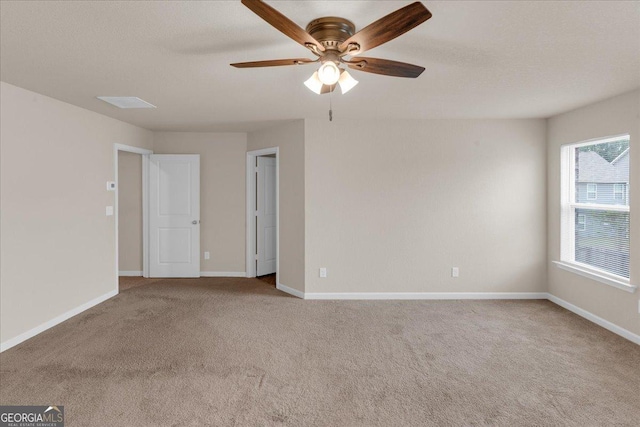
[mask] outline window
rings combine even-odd
[[[586,215],[584,214],[578,214],[577,217],[577,227],[576,227],[578,231],[586,231]]]
[[[625,192],[625,184],[614,184],[613,191],[615,201],[616,200],[624,200]]]
[[[629,278],[630,244],[629,224],[630,210],[627,197],[629,178],[629,137],[625,136],[562,146],[562,161],[561,262],[609,276],[626,284]]]

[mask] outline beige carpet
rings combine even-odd
[[[146,278],[139,276],[129,277],[125,276],[121,276],[119,279],[119,291],[121,292],[137,287],[158,282],[164,279],[150,278]]]
[[[8,404],[64,405],[69,426],[352,426],[573,425],[577,426],[622,425],[637,426],[640,419],[640,347],[546,301],[305,301],[290,297],[255,279],[210,279],[161,280],[130,288],[114,298],[0,355],[0,403]]]

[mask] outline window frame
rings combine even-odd
[[[553,261],[558,267],[629,292],[635,292],[637,286],[631,284],[630,279],[587,264],[581,263],[575,260],[575,236],[578,223],[576,209],[599,211],[620,212],[630,212],[630,205],[615,205],[591,203],[576,203],[575,160],[575,149],[585,146],[600,144],[617,141],[621,139],[630,139],[628,133],[612,137],[599,138],[586,141],[561,145],[560,150],[561,165],[560,170],[561,177],[560,184],[561,189],[560,218],[560,261]],[[588,197],[587,191],[587,200],[595,200]],[[586,228],[586,215],[585,217],[585,230]]]
[[[587,188],[586,192],[587,200],[597,200],[598,196],[598,187],[597,183],[587,183]],[[592,186],[593,190],[589,190],[590,186]],[[590,197],[590,194],[594,194],[594,197]]]

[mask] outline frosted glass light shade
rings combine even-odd
[[[332,61],[325,61],[321,66],[318,71],[318,78],[323,84],[331,86],[337,83],[340,77],[340,70],[336,64]]]
[[[343,95],[346,93],[358,84],[359,82],[355,79],[346,71],[346,70],[342,72],[338,81],[339,84]]]
[[[323,83],[319,80],[318,76],[318,72],[317,71],[313,73],[313,74],[304,84],[311,90],[317,94],[321,94]]]

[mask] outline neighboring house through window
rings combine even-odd
[[[562,174],[561,261],[580,267],[611,275],[627,283],[629,278],[630,248],[629,220],[630,210],[627,196],[629,191],[629,135],[562,146]]]
[[[614,191],[614,199],[617,200],[624,200],[625,196],[625,184],[614,184],[613,193]]]

